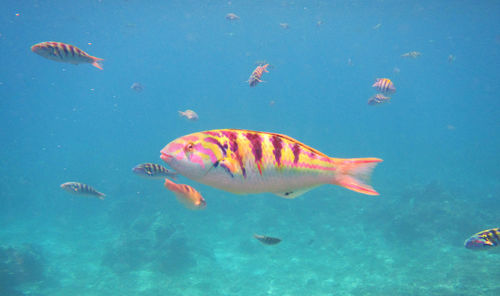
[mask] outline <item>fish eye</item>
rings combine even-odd
[[[185,149],[184,147],[185,152],[190,152],[192,151],[194,147],[193,143],[188,143],[185,147]]]

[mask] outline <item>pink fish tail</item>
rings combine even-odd
[[[106,195],[102,193],[98,193],[98,197],[100,200],[104,200],[106,196]]]
[[[91,58],[93,62],[91,64],[95,67],[101,70],[103,70],[102,63],[102,61],[105,59],[95,57],[93,56],[89,57]]]
[[[365,194],[370,195],[378,195],[380,194],[376,191],[369,185],[365,183],[370,177],[372,171],[379,162],[382,162],[382,159],[376,158],[353,158],[351,159],[342,159],[339,168],[335,177],[333,183],[354,191]]]

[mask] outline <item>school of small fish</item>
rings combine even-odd
[[[194,187],[184,184],[176,184],[168,178],[177,179],[179,175],[200,183],[226,191],[238,194],[244,194],[269,192],[288,199],[295,198],[319,186],[327,184],[337,185],[365,195],[379,195],[367,182],[373,169],[383,160],[375,157],[363,158],[333,158],[288,136],[280,134],[239,129],[219,129],[199,132],[179,137],[166,145],[160,152],[162,160],[176,171],[172,171],[156,163],[144,163],[136,166],[131,170],[137,175],[154,179],[164,179],[164,187],[173,193],[179,203],[191,210],[201,210],[206,208],[207,203],[201,194]],[[103,59],[90,55],[76,46],[61,42],[48,41],[35,44],[31,47],[31,51],[47,59],[62,63],[77,64],[89,64],[101,70]],[[476,233],[465,241],[464,247],[471,250],[489,250],[500,246],[500,228],[493,228]],[[390,101],[391,97],[386,96],[397,92],[394,83],[388,78],[377,78],[372,86],[379,92],[368,99],[368,105],[379,105]],[[105,200],[106,195],[91,186],[80,182],[65,182],[59,186],[69,193]],[[263,74],[268,72],[269,62],[259,61],[247,81],[250,87],[255,87],[262,81]],[[281,242],[280,238],[254,234],[253,238],[266,245],[275,245]],[[188,109],[177,113],[189,121],[196,121],[200,118],[195,111]],[[400,57],[415,59],[423,55],[417,51],[409,51]],[[145,86],[135,81],[130,88],[136,92],[142,92]],[[241,20],[235,13],[229,13],[224,17],[231,22]],[[282,29],[290,29],[289,23],[278,23]],[[456,57],[451,54],[447,57],[449,63],[455,62]],[[379,30],[383,24],[374,25],[373,30]],[[324,20],[317,20],[316,26],[321,26]],[[395,67],[394,73],[400,73],[399,68]],[[347,64],[353,65],[350,57]]]

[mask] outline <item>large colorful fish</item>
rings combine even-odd
[[[330,157],[288,136],[273,133],[234,129],[225,129],[200,132],[181,137],[173,141],[161,150],[161,158],[180,174],[195,181],[227,191],[241,194],[270,192],[286,198],[294,198],[318,186],[325,184],[335,184],[354,191],[370,195],[379,195],[372,187],[364,183],[368,178],[373,168],[383,160],[376,158],[359,158],[343,159]]]
[[[266,65],[261,65],[257,66],[255,70],[253,71],[248,80],[249,85],[250,87],[254,87],[259,83],[263,81],[261,79],[264,72],[270,72],[266,69],[268,68],[269,64],[264,64]]]
[[[67,44],[60,42],[54,42],[51,41],[47,42],[43,42],[36,44],[31,47],[31,50],[35,53],[45,58],[55,61],[59,62],[75,64],[89,63],[101,70],[103,69],[101,63],[103,59],[92,56],[72,45]]]
[[[485,230],[475,234],[465,241],[464,245],[467,249],[476,250],[487,250],[496,247],[500,246],[500,228],[494,228],[492,229]]]

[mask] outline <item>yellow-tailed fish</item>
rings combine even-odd
[[[325,184],[335,184],[363,194],[374,195],[379,195],[372,187],[364,183],[368,178],[373,168],[382,160],[378,158],[357,158],[343,159],[330,157],[288,136],[273,133],[234,129],[224,129],[200,132],[181,137],[173,141],[161,150],[161,158],[180,174],[195,181],[227,191],[241,194],[270,192],[285,198],[294,198],[318,186]]]
[[[164,186],[168,189],[173,192],[179,202],[187,208],[191,210],[200,210],[206,208],[206,203],[204,199],[201,194],[192,187],[188,185],[184,184],[177,184],[168,179],[165,178]]]
[[[479,232],[467,239],[464,244],[465,248],[473,250],[488,250],[500,246],[500,228],[494,228]]]
[[[68,182],[61,184],[60,187],[68,192],[80,195],[86,195],[96,197],[102,200],[104,200],[105,196],[106,195],[100,192],[99,192],[91,186],[78,182]]]

